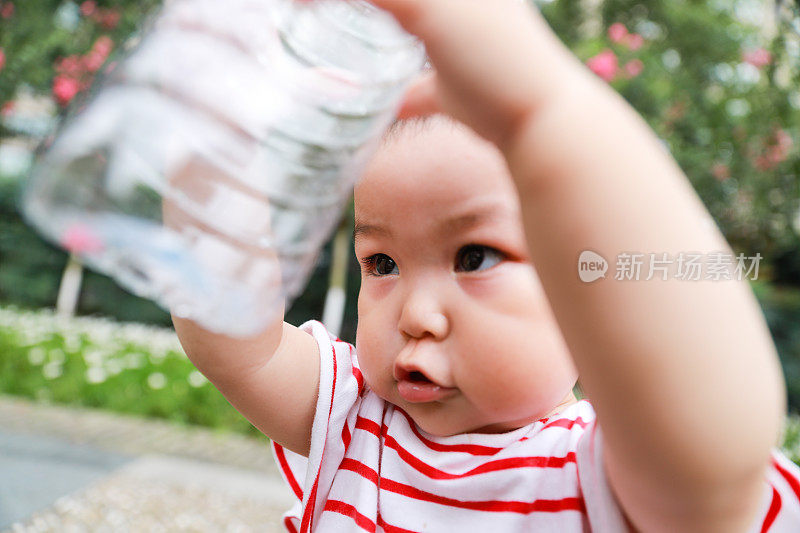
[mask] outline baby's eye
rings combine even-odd
[[[384,254],[376,254],[361,260],[368,274],[378,276],[384,276],[398,273],[397,265],[392,258]]]
[[[456,258],[456,270],[468,272],[479,271],[493,267],[505,259],[504,255],[499,251],[489,247],[481,245],[469,245],[460,249]]]

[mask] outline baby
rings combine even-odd
[[[775,351],[752,293],[742,281],[616,280],[611,277],[584,284],[577,275],[578,257],[586,249],[610,259],[621,252],[668,253],[729,250],[679,168],[645,124],[614,92],[592,76],[558,41],[539,15],[515,0],[373,0],[426,42],[435,71],[410,90],[402,115],[431,117],[397,123],[372,161],[355,191],[355,251],[362,269],[356,347],[339,341],[315,321],[298,328],[280,323],[255,338],[240,340],[214,335],[175,316],[175,326],[189,357],[249,420],[272,439],[275,456],[298,501],[283,520],[290,531],[800,531],[800,470],[774,449],[783,413],[784,393]],[[572,393],[578,374],[589,399],[578,401]]]

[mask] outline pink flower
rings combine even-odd
[[[628,31],[624,24],[618,22],[611,25],[608,30],[608,36],[610,40],[614,43],[620,43],[625,40],[628,35]]]
[[[687,107],[688,107],[685,101],[682,100],[674,104],[667,109],[666,114],[666,118],[671,121],[678,120],[682,118],[686,115]]]
[[[101,25],[106,29],[112,29],[116,28],[119,22],[120,18],[120,12],[114,9],[101,10],[103,11],[98,12],[98,17],[97,19]]]
[[[83,64],[87,71],[93,73],[97,71],[101,68],[105,61],[106,57],[100,53],[95,51],[90,51],[83,59]]]
[[[0,117],[8,117],[12,115],[14,111],[15,107],[15,101],[6,101],[0,108]]]
[[[625,40],[625,43],[630,51],[635,51],[642,47],[644,43],[644,39],[643,36],[637,33],[632,33],[634,34],[629,34]]]
[[[70,226],[64,233],[61,238],[61,246],[73,253],[90,253],[97,252],[103,249],[103,242],[92,230],[92,229],[84,224],[77,223]]]
[[[776,145],[788,151],[793,145],[793,140],[790,134],[786,130],[780,129],[775,132],[775,137]]]
[[[608,82],[611,82],[617,75],[619,70],[618,59],[614,52],[608,49],[604,50],[604,51],[589,59],[586,64],[596,75]]]
[[[712,175],[717,181],[722,182],[730,178],[730,168],[725,163],[717,162],[712,166],[711,171]]]
[[[114,44],[113,40],[107,35],[103,35],[96,40],[91,50],[100,54],[106,59],[112,50],[113,50]]]
[[[15,9],[13,2],[5,2],[0,9],[0,16],[4,19],[9,19],[14,15]]]
[[[2,48],[0,48],[0,72],[4,68],[6,60],[4,52]]]
[[[772,60],[771,52],[763,48],[759,48],[751,51],[744,52],[742,58],[745,63],[748,63],[758,68],[761,68],[770,64]]]
[[[635,59],[626,63],[623,67],[628,77],[632,78],[636,77],[641,74],[644,68],[643,62],[639,59]]]
[[[58,73],[69,77],[78,78],[84,74],[84,68],[82,60],[78,55],[72,55],[61,59],[56,63],[55,68]]]
[[[60,105],[65,106],[70,103],[75,96],[80,91],[81,86],[78,80],[66,76],[60,75],[54,79],[52,91],[55,98]]]
[[[88,17],[94,14],[96,10],[96,2],[93,0],[85,0],[80,6],[80,10],[81,14]]]
[[[752,162],[755,168],[761,171],[766,171],[770,170],[774,167],[774,163],[765,155],[761,155],[757,157]]]
[[[766,156],[771,163],[776,164],[783,162],[787,159],[793,146],[793,140],[789,133],[782,129],[778,129],[773,136],[773,142],[770,146]]]
[[[794,144],[793,140],[790,134],[782,129],[777,129],[767,143],[763,147],[764,153],[754,158],[751,157],[752,163],[758,170],[763,171],[771,170],[788,158]]]

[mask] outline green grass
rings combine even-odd
[[[21,311],[11,308],[0,307],[0,392],[50,403],[94,407],[140,416],[161,418],[184,424],[200,425],[244,434],[257,435],[258,431],[228,403],[226,399],[197,371],[182,351],[175,335],[171,330],[132,324],[119,324],[104,319],[59,317],[48,311]]]

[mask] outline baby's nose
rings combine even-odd
[[[405,335],[415,338],[421,338],[427,336],[431,336],[438,340],[447,336],[450,330],[450,322],[445,311],[445,307],[433,289],[422,287],[409,292],[404,303],[398,325],[398,329]]]

